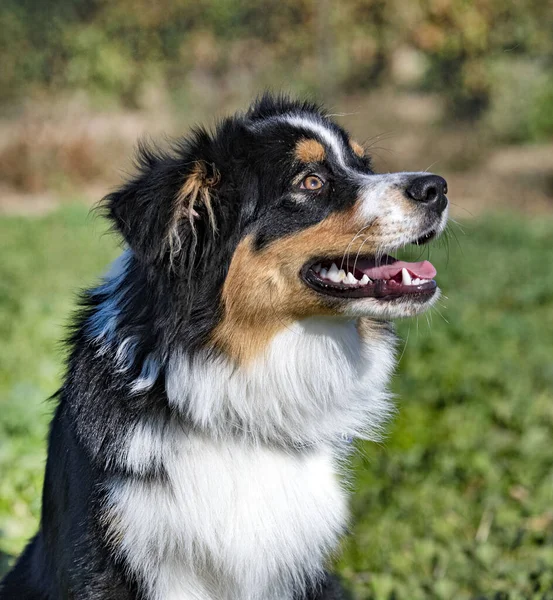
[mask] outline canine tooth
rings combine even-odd
[[[341,280],[339,273],[339,271],[335,263],[332,263],[327,275],[328,279],[329,279],[334,282],[339,283]]]
[[[412,280],[410,275],[406,268],[402,268],[402,281],[403,285],[410,285],[412,284]]]
[[[346,278],[345,277],[345,282],[349,284],[354,284],[358,283],[357,279],[355,278],[351,272],[348,272]]]
[[[360,281],[361,284],[363,285],[367,285],[370,281],[369,277],[365,274],[364,274]]]

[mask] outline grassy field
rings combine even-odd
[[[430,251],[446,298],[430,316],[399,324],[401,364],[393,383],[400,410],[383,445],[363,445],[355,459],[354,533],[345,544],[339,567],[359,599],[413,600],[424,599],[553,599],[553,219],[527,219],[513,215],[489,217],[465,223],[448,249],[437,247]],[[93,283],[117,250],[114,237],[102,235],[105,225],[76,206],[42,218],[0,218],[0,487],[0,547],[3,570],[36,528],[45,451],[44,439],[52,406],[44,400],[58,388],[63,367],[63,348],[58,344],[74,304],[76,289]]]

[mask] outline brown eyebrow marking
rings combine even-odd
[[[321,162],[325,159],[326,153],[324,146],[318,141],[314,139],[303,138],[296,144],[295,155],[298,160],[305,163],[317,162]]]
[[[354,140],[350,140],[350,146],[355,154],[362,159],[365,155],[365,150],[362,145],[357,142]]]

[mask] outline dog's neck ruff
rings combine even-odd
[[[374,324],[360,331],[360,325],[353,320],[311,318],[297,323],[276,335],[264,353],[250,364],[238,366],[224,356],[199,352],[192,356],[175,352],[168,362],[166,388],[169,404],[188,418],[196,429],[220,439],[229,435],[249,440],[301,447],[355,438],[375,439],[390,412],[386,385],[393,366],[393,337],[384,325]]]
[[[348,523],[347,493],[340,481],[341,459],[348,450],[341,435],[375,438],[390,409],[385,387],[393,361],[393,336],[384,325],[325,319],[308,319],[277,335],[264,355],[248,366],[236,367],[230,360],[208,353],[188,357],[181,353],[173,355],[167,367],[166,386],[169,404],[194,426],[187,434],[178,426],[139,426],[128,434],[127,451],[120,454],[127,472],[139,475],[153,462],[163,469],[164,478],[151,481],[131,478],[113,479],[108,497],[109,533],[132,572],[144,584],[147,600],[291,600],[322,577],[326,560],[335,551]]]

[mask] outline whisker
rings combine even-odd
[[[357,252],[355,260],[353,269],[355,270],[360,254],[361,251],[364,245],[370,238],[370,236],[366,236]]]
[[[444,249],[445,247],[447,257],[446,258],[446,269],[449,265],[450,255],[450,244],[449,244],[451,232],[450,233],[449,225],[444,231],[442,238],[439,239],[440,244]]]
[[[464,235],[465,233],[463,227],[460,222],[455,219],[451,217],[449,217],[449,222],[455,224],[460,230]]]
[[[332,117],[336,117],[355,116],[361,114],[361,113],[362,112],[358,111],[356,112],[352,112],[332,113],[327,113],[327,115],[325,116],[332,118]]]
[[[362,231],[363,231],[372,225],[374,221],[372,221],[372,222],[368,224],[360,229],[358,231],[352,239],[346,248],[342,260],[340,267],[341,270],[347,257],[347,261],[349,264],[349,250],[354,241],[359,237]]]
[[[394,131],[389,131],[366,139],[363,144],[363,147],[368,150],[372,148],[376,142],[390,139],[398,134]],[[371,142],[373,143],[368,143]]]
[[[388,169],[388,173],[392,172],[391,171],[389,162],[384,158],[377,152],[376,152],[371,149],[371,153],[377,156]]]
[[[370,148],[371,152],[376,154],[375,151],[376,150],[381,150],[389,153],[393,155],[393,156],[397,156],[397,152],[396,151],[389,148],[384,147],[380,146],[371,146]]]
[[[447,319],[441,312],[437,307],[438,306],[434,306],[433,308],[444,321],[449,325],[450,323]],[[445,305],[444,308],[445,310]]]
[[[473,213],[464,207],[458,204],[454,203],[450,201],[451,206],[455,206],[460,209],[463,210],[469,214],[470,216],[475,217],[474,213]]]
[[[427,173],[429,170],[431,168],[437,164],[442,160],[440,159],[437,160],[429,165],[423,172]]]
[[[409,323],[409,326],[403,349],[401,354],[397,362],[399,364],[401,361],[406,350],[409,339],[410,331],[411,327],[411,323]]]
[[[455,240],[462,254],[464,253],[462,245],[460,243],[456,233],[452,228],[449,228],[449,233]],[[463,235],[466,235],[464,231],[462,231]]]

